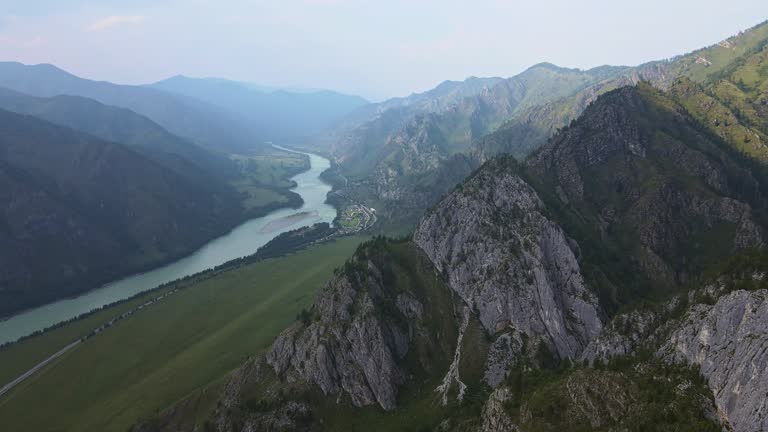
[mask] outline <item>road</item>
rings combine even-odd
[[[0,397],[1,397],[17,385],[26,379],[57,358],[74,348],[82,342],[79,338],[78,340],[66,346],[29,370],[11,382],[0,388]]]

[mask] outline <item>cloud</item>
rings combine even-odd
[[[106,30],[113,27],[125,24],[142,24],[145,20],[145,16],[135,15],[133,16],[110,16],[100,19],[91,25],[87,30],[93,32]]]

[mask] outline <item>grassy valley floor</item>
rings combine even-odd
[[[0,422],[5,430],[64,431],[98,430],[103,431],[125,431],[140,418],[147,418],[185,396],[218,380],[248,357],[269,346],[276,335],[294,320],[299,311],[313,303],[317,292],[364,238],[348,237],[333,242],[314,246],[286,257],[266,260],[232,270],[198,282],[118,323],[113,327],[85,342],[15,388],[0,399]],[[9,381],[73,340],[145,299],[138,298],[0,351],[0,376],[3,382]]]
[[[275,149],[266,154],[256,155],[233,155],[232,157],[238,164],[241,173],[236,179],[232,181],[232,185],[244,196],[243,205],[246,210],[252,210],[275,205],[290,205],[288,191],[294,184],[289,178],[310,168],[308,158],[304,155]]]

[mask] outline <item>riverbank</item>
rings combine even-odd
[[[132,316],[143,309],[163,300],[169,296],[228,271],[232,271],[242,266],[254,264],[267,259],[281,258],[304,249],[317,242],[327,242],[337,236],[338,231],[326,223],[322,223],[281,234],[262,247],[252,255],[230,261],[214,268],[167,283],[138,294],[129,299],[125,299],[79,316],[73,319],[7,344],[0,346],[0,352],[4,349],[27,339],[78,321],[102,311],[113,309],[121,303],[133,300],[140,299],[139,303],[114,315],[107,321],[103,321],[87,333],[80,336],[65,347],[35,365],[12,381],[0,388],[0,397],[55,359],[61,356],[81,343],[104,332],[119,322]],[[4,378],[0,373],[0,379]]]

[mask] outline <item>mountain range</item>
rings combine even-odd
[[[124,144],[145,156],[171,169],[193,181],[203,184],[209,182],[215,184],[215,177],[221,180],[233,175],[234,169],[233,163],[223,153],[207,149],[170,133],[155,122],[128,109],[104,105],[94,100],[78,96],[62,95],[46,98],[34,97],[7,89],[0,88],[0,109],[6,110],[37,117],[55,124],[84,132],[107,141]]]
[[[643,66],[652,72],[614,70],[607,85],[577,84],[570,97],[577,101],[587,92],[597,93],[574,118],[523,156],[502,155],[490,158],[422,214],[411,236],[396,240],[379,237],[362,244],[321,290],[315,304],[279,335],[269,349],[250,358],[220,386],[213,404],[208,392],[195,393],[132,430],[144,432],[179,430],[195,425],[217,431],[248,430],[392,430],[396,427],[417,431],[549,431],[626,430],[757,431],[768,427],[764,396],[768,390],[768,343],[765,239],[768,172],[756,141],[765,123],[762,97],[768,39],[765,24],[717,46],[664,63]],[[406,127],[400,132],[427,142],[452,143],[447,134],[435,135],[436,129]],[[719,64],[706,57],[722,49],[732,56]],[[418,169],[433,169],[443,161],[438,156]],[[515,106],[503,104],[501,110],[514,118]],[[711,119],[708,109],[732,115]],[[394,149],[414,149],[407,139]],[[509,84],[492,91],[508,95]],[[468,101],[482,99],[486,90]]]
[[[242,259],[136,300],[143,312],[127,316],[109,332],[87,330],[72,358],[87,365],[87,355],[135,338],[129,358],[118,367],[99,365],[99,377],[130,371],[122,387],[101,381],[93,394],[121,394],[130,386],[131,397],[96,402],[80,392],[67,421],[109,425],[118,415],[131,418],[131,432],[366,431],[462,432],[701,431],[755,432],[768,429],[768,164],[768,21],[719,43],[675,58],[634,66],[603,66],[583,71],[540,63],[511,78],[470,78],[462,82],[446,81],[431,91],[373,104],[339,94],[307,93],[303,112],[297,95],[257,92],[244,83],[178,77],[146,87],[121,86],[78,79],[49,66],[0,65],[0,107],[0,237],[8,247],[0,248],[0,316],[76,292],[86,286],[180,255],[243,218],[243,196],[232,187],[232,153],[265,153],[250,141],[255,134],[332,155],[333,203],[375,221],[372,236],[356,239],[325,225],[284,234],[292,254],[304,238],[319,238],[304,255]],[[319,263],[341,244],[359,245],[340,267],[323,274]],[[54,361],[44,372],[49,383],[70,383],[66,397],[82,388],[80,378],[64,377]],[[17,416],[12,405],[48,391],[29,380],[0,415]],[[296,115],[295,123],[257,124],[267,99],[283,116]],[[153,392],[163,393],[152,412],[135,400]],[[210,321],[188,312],[196,300],[216,318]],[[287,328],[261,318],[288,309]],[[272,341],[242,358],[242,346],[255,347],[256,334]],[[275,297],[296,282],[315,287]],[[33,338],[16,346],[22,352],[47,341]],[[192,328],[186,336],[170,341],[185,323]],[[264,299],[246,295],[267,286]],[[178,315],[168,322],[161,313],[172,308]],[[277,278],[270,269],[288,263]],[[163,329],[157,338],[146,323]],[[180,375],[192,384],[178,387]],[[238,310],[228,322],[225,311]],[[194,135],[204,128],[209,138]]]
[[[45,64],[29,66],[18,63],[7,63],[0,63],[0,86],[32,96],[43,97],[51,97],[60,95],[79,96],[95,100],[106,105],[129,109],[152,120],[174,134],[188,139],[211,150],[241,153],[256,151],[263,147],[263,141],[258,132],[241,119],[221,109],[193,99],[145,87],[113,84],[108,82],[87,80],[68,73],[52,65]]]
[[[268,351],[249,360],[230,376],[206,422],[211,430],[351,430],[367,421],[382,424],[411,422],[410,430],[470,431],[641,430],[753,431],[765,427],[768,417],[762,409],[766,387],[766,292],[762,279],[768,260],[749,251],[765,245],[765,169],[711,132],[666,94],[647,84],[616,89],[598,97],[574,123],[522,162],[508,156],[489,161],[422,217],[411,239],[396,241],[378,238],[361,246],[321,291],[312,309],[277,338]],[[193,395],[151,421],[138,424],[136,431],[172,430],[200,414],[193,409],[200,403]]]
[[[768,26],[764,23],[718,44],[664,61],[651,62],[635,67],[604,66],[585,71],[562,68],[546,63],[539,64],[510,79],[469,79],[462,83],[451,83],[452,95],[445,99],[440,87],[417,98],[418,102],[401,106],[402,100],[380,103],[381,109],[365,108],[368,117],[351,114],[351,120],[336,130],[316,139],[316,145],[323,146],[331,135],[336,145],[330,149],[336,160],[339,173],[347,179],[344,195],[386,210],[393,223],[380,225],[383,229],[396,230],[403,225],[412,227],[426,208],[484,162],[499,154],[511,154],[521,159],[543,144],[558,130],[577,118],[598,95],[620,87],[646,81],[673,94],[702,121],[708,115],[720,135],[729,134],[728,141],[742,149],[749,147],[751,153],[764,152],[764,121],[756,113],[763,108],[761,101],[763,42],[768,33]],[[451,179],[445,173],[455,173]]]
[[[217,79],[199,79],[182,76],[177,76],[146,86],[148,87],[204,101],[243,118],[249,125],[259,131],[266,140],[283,141],[315,134],[329,127],[349,113],[362,106],[369,105],[366,100],[357,96],[350,96],[330,91],[312,91],[296,92],[277,89],[269,92],[261,91],[246,83]]]

